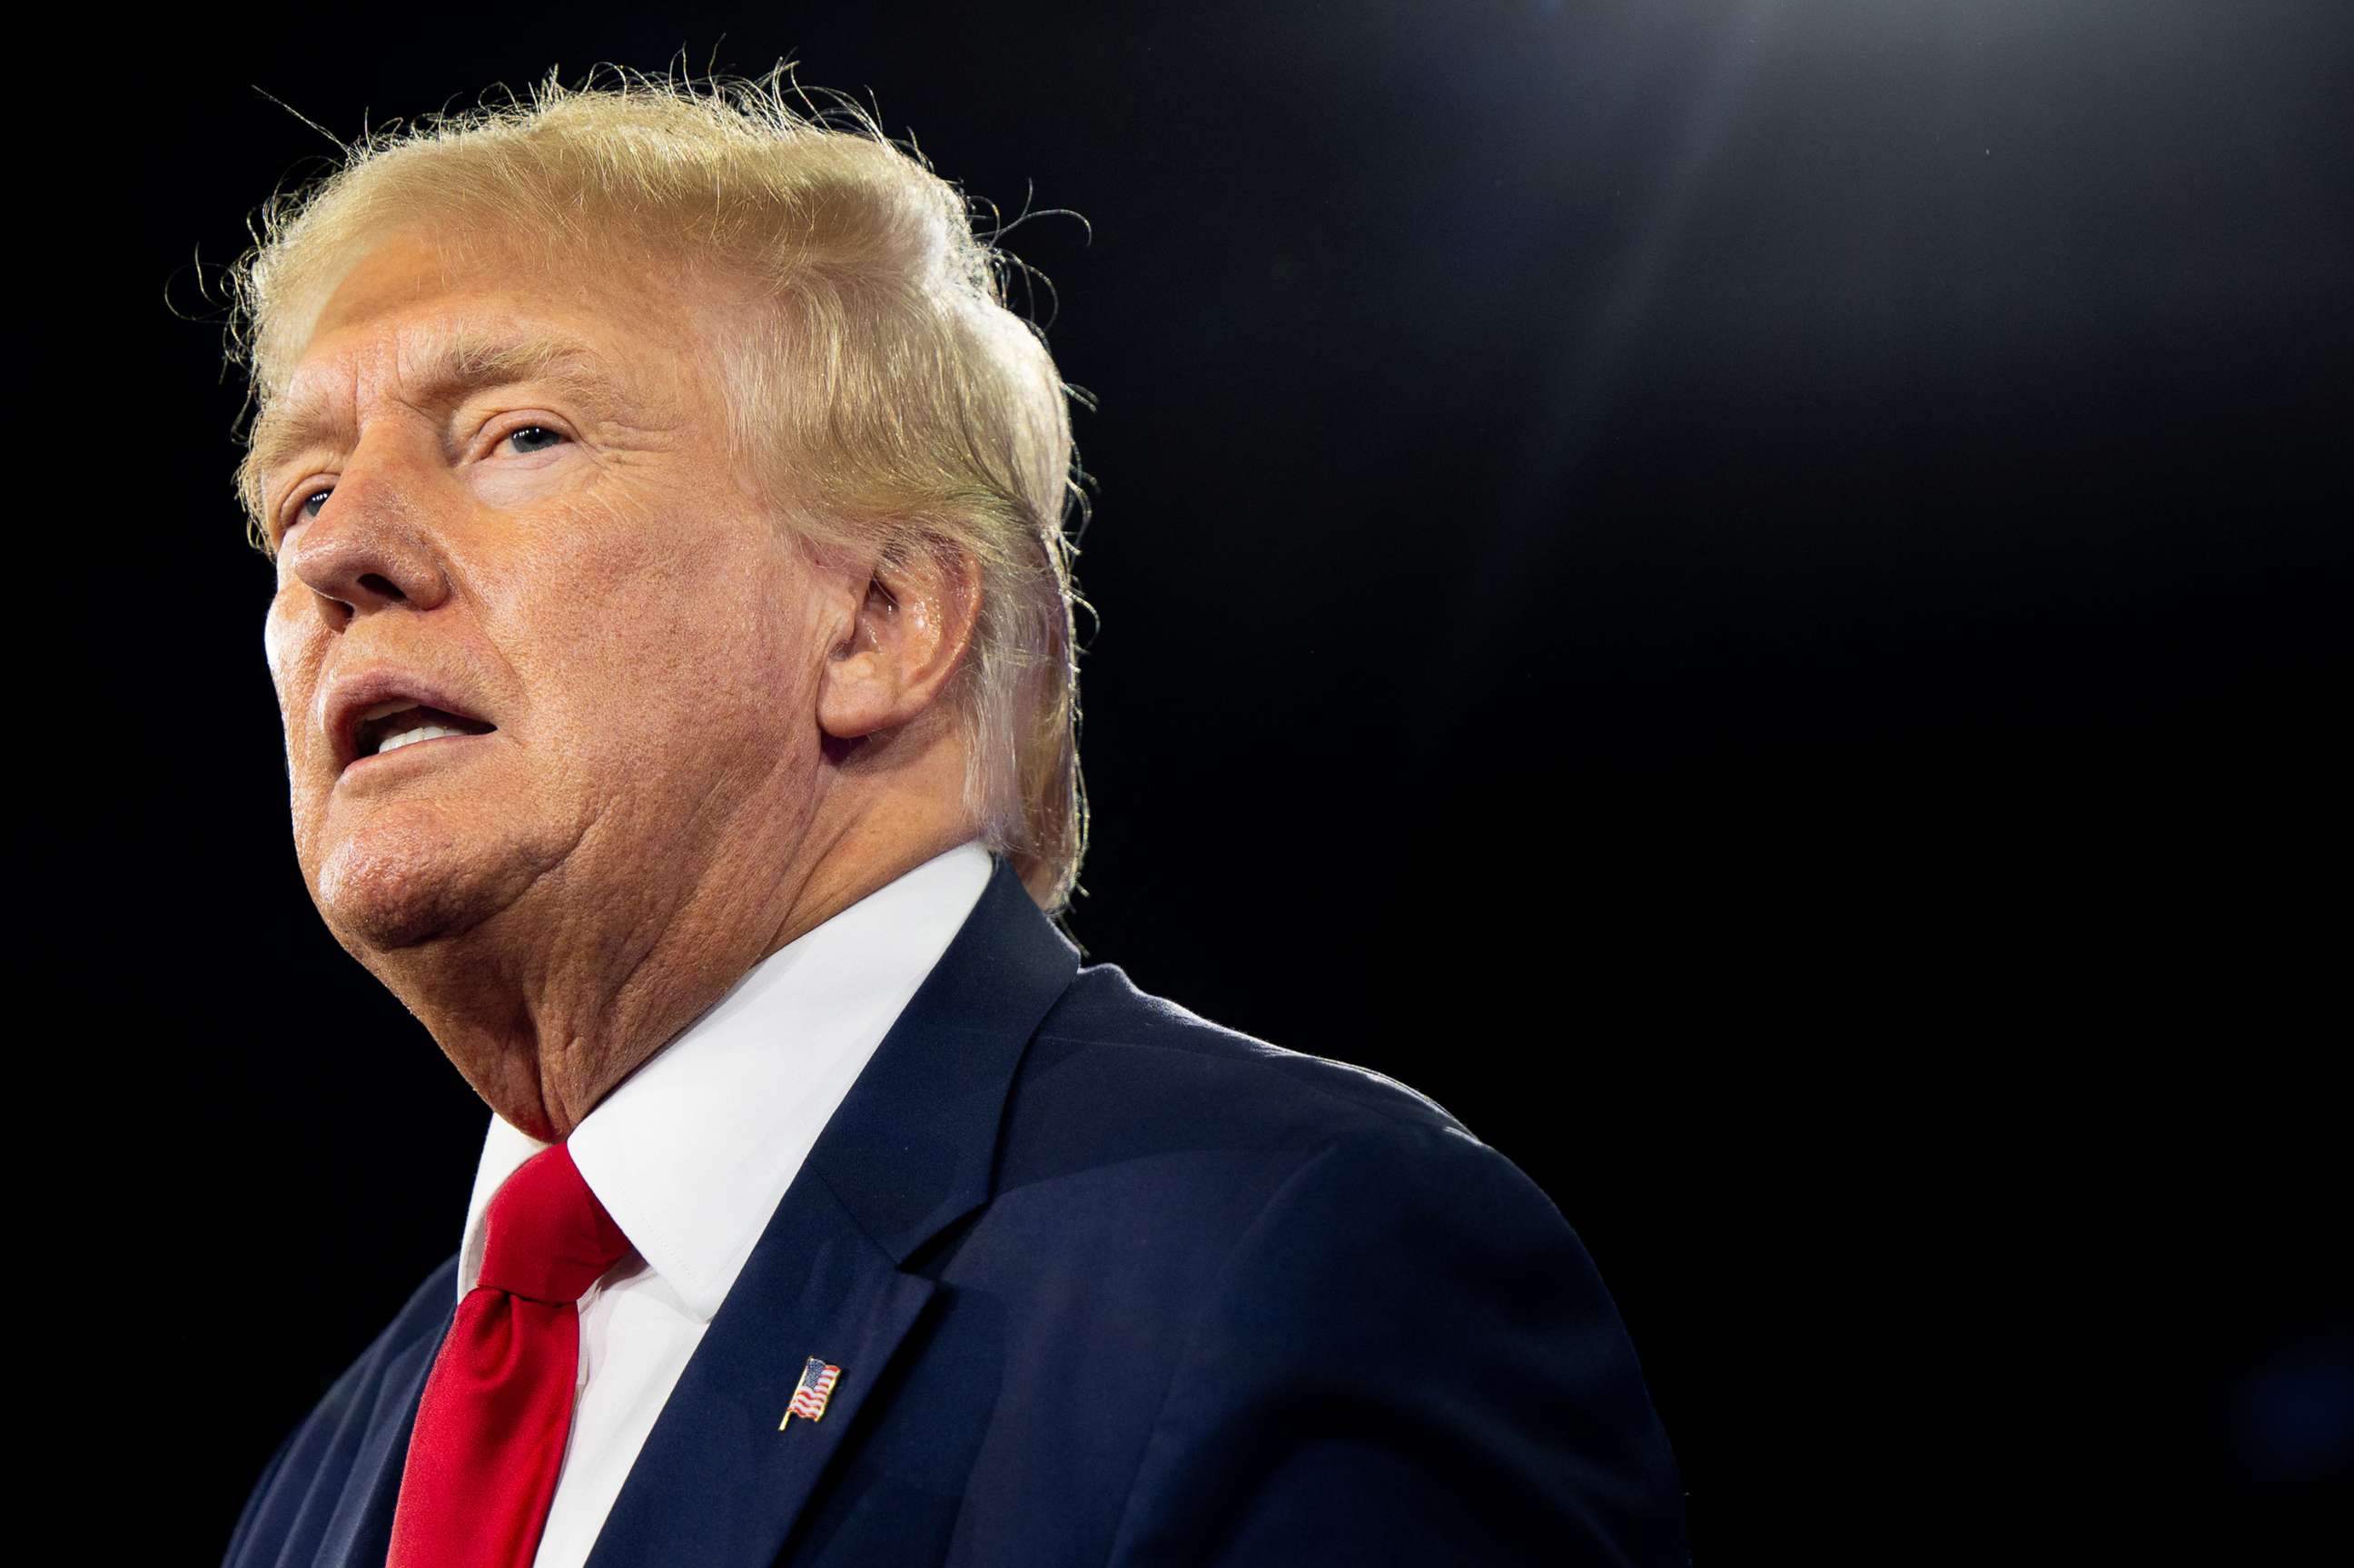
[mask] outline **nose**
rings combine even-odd
[[[392,461],[355,452],[315,515],[296,530],[281,550],[288,570],[311,590],[310,604],[333,630],[341,630],[360,616],[398,605],[428,610],[447,599],[450,589],[425,493],[428,482]]]

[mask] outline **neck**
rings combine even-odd
[[[465,932],[389,953],[361,953],[361,959],[426,1025],[447,1056],[496,1115],[541,1141],[562,1141],[618,1085],[670,1043],[757,963],[903,874],[975,835],[960,815],[930,799],[891,796],[833,821],[822,810],[799,822],[771,817],[723,834],[698,876],[663,887],[619,883],[567,863],[500,914]]]

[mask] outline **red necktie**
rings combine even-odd
[[[559,1144],[535,1156],[503,1183],[488,1207],[484,1259],[479,1284],[462,1299],[426,1383],[410,1442],[394,1521],[387,1568],[529,1568],[536,1551],[565,1453],[578,1378],[578,1298],[631,1246],[582,1179],[566,1147]]]

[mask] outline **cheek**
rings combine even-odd
[[[551,541],[530,552],[539,569],[515,572],[496,587],[492,616],[505,630],[494,633],[536,695],[535,709],[557,715],[576,750],[605,755],[625,753],[636,762],[691,757],[703,761],[790,744],[792,712],[814,709],[809,653],[813,629],[808,599],[780,561],[720,527],[664,529],[645,521],[585,520],[567,549]]]
[[[273,603],[265,621],[265,655],[279,711],[282,738],[290,768],[301,764],[313,748],[325,743],[316,723],[318,649],[302,636],[303,629],[290,608],[290,599],[282,594]]]

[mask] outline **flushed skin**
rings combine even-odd
[[[727,455],[711,345],[733,302],[716,286],[668,282],[652,261],[637,274],[537,275],[517,256],[459,252],[426,234],[398,236],[371,249],[330,298],[278,408],[312,409],[332,432],[264,474],[264,503],[279,567],[265,641],[284,720],[295,844],[313,899],[336,938],[415,1012],[486,1103],[521,1129],[554,1140],[752,965],[880,885],[971,835],[961,809],[962,748],[939,697],[970,634],[978,587],[967,566],[880,573],[875,560],[818,560]],[[497,729],[350,763],[332,715],[338,686],[371,676],[430,682]],[[500,342],[535,331],[584,345],[616,373],[601,396],[542,380],[451,391],[429,383],[440,352],[457,337]]]

